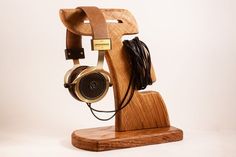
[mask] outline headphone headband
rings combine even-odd
[[[78,9],[80,9],[84,12],[88,19],[89,20],[92,32],[92,38],[93,38],[91,42],[92,48],[92,50],[98,50],[98,61],[97,66],[98,68],[102,68],[104,59],[104,56],[106,51],[111,49],[111,41],[109,37],[107,25],[105,18],[103,14],[98,7],[78,7]],[[67,29],[66,38],[66,49],[65,51],[66,55],[66,59],[73,59],[74,63],[75,64],[79,64],[78,58],[79,59],[85,58],[84,51],[82,47],[82,39],[81,35],[77,34],[75,34]]]

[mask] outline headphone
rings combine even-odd
[[[66,59],[72,59],[75,65],[65,74],[64,81],[64,85],[69,91],[72,96],[77,100],[88,103],[93,103],[98,101],[102,99],[106,94],[109,88],[112,84],[112,80],[109,73],[103,69],[103,65],[105,53],[107,53],[111,48],[111,40],[109,37],[106,21],[102,12],[96,7],[79,7],[84,13],[87,17],[91,26],[92,34],[91,46],[93,51],[98,51],[98,59],[97,66],[84,66],[80,65],[79,60],[85,58],[84,51],[82,47],[82,39],[81,35],[76,34],[72,32],[67,29],[66,36],[66,49],[65,51]]]

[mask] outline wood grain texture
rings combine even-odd
[[[147,91],[145,92],[135,91],[133,97],[128,106],[116,115],[115,127],[106,127],[78,130],[72,133],[72,143],[75,147],[92,151],[100,151],[132,147],[169,142],[178,141],[183,139],[183,134],[182,130],[170,126],[169,119],[166,106],[160,94],[154,91]],[[137,34],[138,32],[137,25],[135,20],[131,13],[123,9],[101,9],[107,21],[108,20],[117,20],[117,23],[108,23],[109,34],[112,40],[112,50],[105,54],[106,59],[113,82],[115,107],[116,109],[120,107],[120,103],[127,89],[130,78],[131,68],[124,49],[122,41],[122,36],[126,35]],[[84,35],[91,36],[92,34],[90,25],[83,22],[87,19],[84,14],[80,9],[62,9],[60,12],[60,16],[62,21],[69,31],[79,35]],[[156,79],[153,66],[151,72],[152,79],[154,83]]]
[[[110,126],[111,127],[104,127],[78,130],[72,133],[72,144],[76,147],[82,149],[93,151],[101,151],[124,148],[134,147],[153,144],[157,144],[171,142],[178,141],[183,139],[183,131],[174,127],[159,128],[151,129],[147,129],[130,131],[120,132],[116,132],[114,127]]]
[[[125,52],[122,41],[122,36],[126,35],[137,34],[138,32],[137,24],[135,19],[129,11],[122,9],[101,9],[107,21],[108,20],[117,20],[117,23],[108,23],[109,34],[112,40],[112,50],[105,54],[106,59],[113,82],[113,87],[115,104],[115,108],[120,108],[120,103],[124,96],[127,89],[130,77],[131,69],[127,55]],[[128,106],[121,111],[117,113],[115,121],[115,131],[124,131],[142,129],[164,127],[170,127],[169,119],[165,103],[162,99],[161,95],[157,92],[153,91],[143,92],[135,91],[133,97]],[[79,35],[85,35],[92,36],[91,28],[89,24],[84,22],[86,18],[83,12],[79,9],[61,9],[60,12],[60,16],[63,23],[69,31]],[[156,81],[155,73],[152,67],[151,72],[153,82]]]

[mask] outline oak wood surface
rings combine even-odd
[[[94,151],[100,151],[124,148],[134,147],[153,144],[158,144],[162,143],[178,141],[183,139],[183,131],[174,127],[158,128],[150,129],[136,130],[132,131],[116,132],[114,126],[109,126],[111,127],[104,127],[88,129],[84,129],[75,131],[72,134],[72,143],[75,147],[87,150]]]
[[[122,36],[127,35],[137,34],[138,32],[137,24],[134,18],[130,12],[126,10],[122,9],[101,9],[107,21],[108,20],[117,20],[117,23],[108,23],[109,34],[112,40],[112,50],[105,54],[106,59],[113,82],[114,99],[115,103],[115,108],[120,108],[120,104],[127,89],[130,77],[131,69],[127,55],[125,52],[122,41]],[[132,99],[127,107],[117,113],[115,121],[115,131],[123,131],[143,129],[165,127],[169,127],[170,125],[167,109],[165,104],[161,96],[158,92],[152,91],[143,92],[135,91]],[[70,31],[76,34],[90,36],[92,35],[91,28],[89,24],[84,22],[86,19],[83,12],[79,9],[61,9],[60,12],[60,17],[63,23],[67,28]],[[154,70],[152,67],[151,73],[153,82],[156,80]]]

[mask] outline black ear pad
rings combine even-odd
[[[88,66],[79,66],[79,67],[72,71],[72,72],[68,79],[68,84],[72,83],[82,71],[86,69]],[[76,99],[80,101],[81,101],[77,96],[75,92],[75,86],[74,85],[69,87],[68,88],[68,89],[71,95]]]

